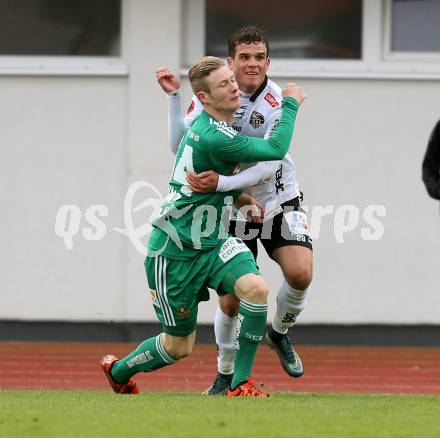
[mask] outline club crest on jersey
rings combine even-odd
[[[273,108],[276,108],[280,106],[280,104],[276,99],[271,93],[267,93],[264,98]]]
[[[263,115],[255,111],[253,111],[250,117],[250,123],[254,129],[260,128],[259,127],[263,124],[264,124],[265,119],[264,119]]]
[[[183,319],[188,319],[191,314],[191,310],[183,305],[180,305],[176,310],[176,311],[178,318]]]

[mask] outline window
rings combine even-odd
[[[128,68],[122,57],[122,43],[123,18],[127,16],[124,12],[126,1],[121,0],[0,0],[0,75],[127,75]]]
[[[206,54],[223,57],[227,56],[227,38],[235,29],[248,24],[254,24],[266,30],[269,38],[272,58],[307,59],[361,59],[362,11],[362,0],[340,0],[336,1],[320,0],[273,0],[269,2],[265,0],[206,0],[206,19],[205,24]]]
[[[227,57],[227,39],[231,32],[242,25],[255,24],[266,29],[268,33],[272,60],[269,73],[273,77],[314,77],[361,78],[440,79],[440,33],[437,28],[440,21],[440,0],[270,0],[182,0],[182,74],[196,60],[205,54]]]
[[[0,4],[0,55],[19,56],[25,55],[50,56],[120,56],[120,20],[121,12],[120,0],[3,0]]]
[[[388,13],[390,25],[387,50],[388,54],[396,53],[409,54],[430,54],[440,53],[440,34],[438,29],[440,22],[440,0],[391,0],[388,5]]]

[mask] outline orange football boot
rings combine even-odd
[[[109,382],[115,393],[124,394],[139,394],[140,392],[135,382],[130,378],[126,383],[122,384],[115,381],[111,375],[110,370],[113,365],[118,359],[115,355],[106,355],[101,359],[100,363],[101,367]]]
[[[258,397],[263,398],[271,396],[255,386],[255,379],[249,378],[239,385],[233,390],[229,389],[226,396],[233,397],[238,397],[245,396],[254,397]]]

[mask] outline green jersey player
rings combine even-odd
[[[275,311],[271,326],[266,335],[266,343],[277,352],[283,368],[290,377],[301,377],[304,371],[301,359],[293,347],[288,332],[305,306],[313,271],[312,242],[308,228],[306,214],[302,206],[302,196],[296,176],[295,162],[288,151],[281,161],[261,161],[253,165],[241,164],[239,173],[234,175],[220,175],[214,171],[206,171],[198,174],[188,173],[188,181],[193,191],[205,193],[212,192],[222,192],[239,189],[253,196],[266,214],[258,221],[253,218],[247,220],[231,221],[229,233],[237,237],[246,237],[244,241],[257,259],[259,240],[270,257],[280,266],[284,279],[277,293]],[[239,88],[241,105],[235,114],[233,128],[243,135],[268,138],[281,117],[282,89],[266,76],[270,64],[268,39],[265,31],[255,26],[244,26],[232,33],[228,42],[228,64],[233,71]],[[204,393],[210,395],[225,394],[233,376],[235,351],[233,342],[239,303],[232,294],[219,297],[219,305],[215,313],[214,328],[217,350],[218,373],[213,383]],[[162,66],[156,73],[158,83],[166,93],[169,106],[169,148],[176,154],[182,136],[204,109],[200,101],[194,95],[186,116],[182,117],[180,97],[180,80],[168,69]]]
[[[241,240],[227,235],[222,226],[222,216],[239,193],[233,192],[201,194],[192,192],[185,177],[188,172],[215,169],[223,173],[232,173],[240,162],[253,162],[261,160],[277,160],[284,156],[289,147],[297,110],[305,95],[296,84],[288,84],[283,93],[282,116],[278,127],[268,140],[241,136],[228,126],[240,104],[238,89],[232,72],[219,58],[204,57],[190,69],[189,78],[194,92],[202,103],[205,110],[187,132],[180,144],[169,186],[169,193],[160,215],[153,223],[155,227],[148,245],[149,252],[145,265],[155,311],[164,328],[164,333],[145,341],[133,352],[121,360],[109,354],[102,359],[102,367],[115,392],[139,392],[131,377],[136,373],[153,371],[189,355],[194,344],[198,302],[207,298],[207,288],[211,287],[221,294],[233,294],[241,301],[234,342],[236,350],[236,368],[228,395],[266,397],[265,393],[255,386],[251,373],[257,347],[263,336],[267,313],[267,287],[260,275],[252,254]]]

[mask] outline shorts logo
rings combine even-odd
[[[309,228],[307,222],[307,217],[305,213],[300,211],[290,211],[286,213],[285,212],[284,217],[287,223],[291,235],[302,235],[308,237],[310,236]],[[303,241],[303,239],[299,239]]]
[[[265,120],[263,116],[263,115],[256,111],[253,111],[250,117],[250,121],[249,121],[253,128],[256,129],[260,127],[260,126],[264,124]]]
[[[280,104],[271,93],[267,93],[264,98],[273,108],[276,108],[280,106]]]
[[[240,253],[250,251],[248,247],[243,243],[243,241],[237,238],[230,237],[226,241],[221,248],[219,254],[220,259],[225,263]]]
[[[159,307],[160,309],[160,305],[158,300],[157,293],[155,290],[150,290],[150,295],[154,306]]]
[[[180,305],[176,310],[177,316],[178,318],[183,319],[188,319],[191,314],[191,310],[183,305]]]

